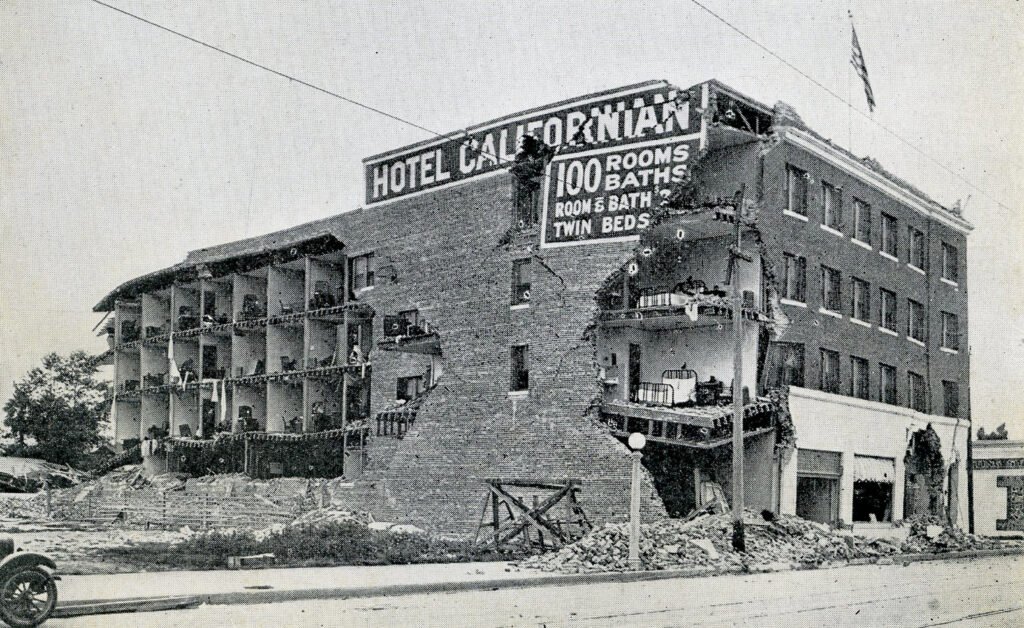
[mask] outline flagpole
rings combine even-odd
[[[855,152],[852,142],[852,99],[851,76],[851,63],[846,63],[847,77],[847,95],[848,133],[848,142],[847,146],[851,153]],[[851,37],[852,35],[853,23],[852,10],[850,9],[848,3],[848,13],[851,29]]]

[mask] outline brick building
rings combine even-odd
[[[583,509],[593,521],[623,518],[628,504],[629,457],[622,438],[631,431],[646,432],[644,507],[651,513],[683,514],[717,496],[730,497],[733,319],[743,320],[747,503],[822,520],[885,524],[924,510],[962,516],[967,504],[963,466],[969,429],[965,240],[970,224],[869,160],[858,159],[809,130],[787,106],[766,107],[712,80],[684,90],[658,80],[538,108],[366,159],[366,207],[269,235],[191,252],[182,263],[117,287],[95,309],[116,313],[109,327],[115,349],[117,439],[122,443],[144,438],[148,452],[172,467],[236,469],[259,475],[343,474],[355,480],[348,498],[371,510],[450,532],[473,532],[489,478],[579,479]],[[726,274],[737,232],[749,260],[734,263],[743,307],[736,318]]]

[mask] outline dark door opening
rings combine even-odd
[[[631,343],[629,346],[628,384],[629,400],[635,402],[641,381],[641,362],[642,354],[640,345]]]

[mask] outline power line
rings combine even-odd
[[[983,189],[962,175],[956,172],[934,157],[885,125],[877,121],[834,91],[736,26],[697,0],[689,0],[694,4],[761,49],[836,99],[845,104],[860,115],[941,168],[1004,209],[1011,210],[1008,206],[992,196]]]

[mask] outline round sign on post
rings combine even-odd
[[[646,437],[642,433],[636,432],[630,435],[628,439],[628,445],[632,450],[637,451],[642,450],[646,444]]]

